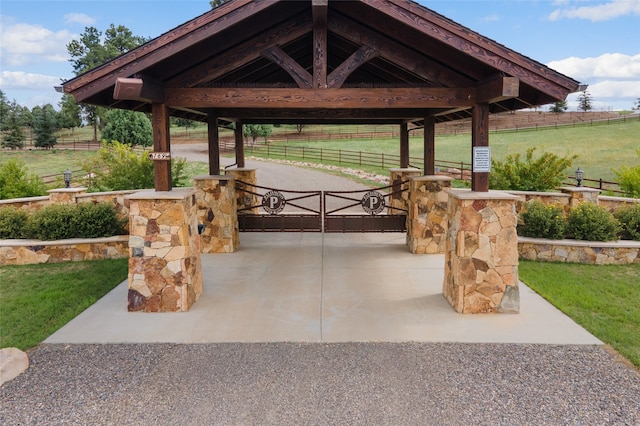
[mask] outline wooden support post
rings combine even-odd
[[[327,49],[327,20],[328,0],[312,0],[313,30],[313,88],[327,88],[327,64],[328,60]]]
[[[243,131],[243,127],[242,123],[238,121],[236,123],[234,135],[235,135],[235,146],[236,160],[236,164],[238,168],[245,168],[244,142]]]
[[[409,141],[408,124],[403,122],[400,126],[400,168],[409,168]]]
[[[220,175],[220,158],[219,139],[218,120],[216,116],[209,115],[207,118],[208,128],[208,143],[209,165],[209,175]]]
[[[424,119],[424,164],[423,175],[435,175],[435,120],[433,116],[429,116]]]
[[[152,125],[154,149],[155,152],[170,153],[170,134],[169,129],[170,125],[169,114],[169,110],[166,104],[153,102],[152,105]],[[154,183],[155,191],[171,191],[172,187],[171,166],[170,158],[165,160],[154,160]]]
[[[475,105],[472,109],[472,147],[489,147],[489,103],[481,103]],[[472,172],[472,191],[479,192],[488,192],[489,174],[488,172]],[[473,164],[473,154],[472,157],[472,168],[475,168]]]

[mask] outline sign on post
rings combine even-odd
[[[490,147],[480,146],[482,147],[473,147],[473,172],[476,173],[490,172],[491,166],[491,151]]]
[[[171,160],[171,153],[169,152],[152,152],[150,153],[149,154],[149,159],[153,161]]]

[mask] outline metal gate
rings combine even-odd
[[[269,232],[405,232],[407,210],[392,200],[401,200],[401,194],[406,191],[402,182],[397,182],[393,185],[381,188],[346,191],[300,191],[279,189],[259,186],[237,180],[236,187],[238,194],[238,219],[240,231]]]

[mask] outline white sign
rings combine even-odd
[[[149,159],[152,160],[170,160],[171,158],[171,153],[169,152],[153,152],[149,153]]]
[[[473,147],[473,172],[476,173],[486,172],[490,172],[491,166],[491,152],[490,147]]]

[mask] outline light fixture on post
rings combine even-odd
[[[578,168],[575,172],[575,178],[577,182],[577,187],[581,187],[582,186],[581,183],[583,179],[584,173],[583,169],[582,171],[578,166]]]
[[[68,170],[63,173],[65,185],[65,188],[70,188],[70,185],[72,177],[72,172]]]

